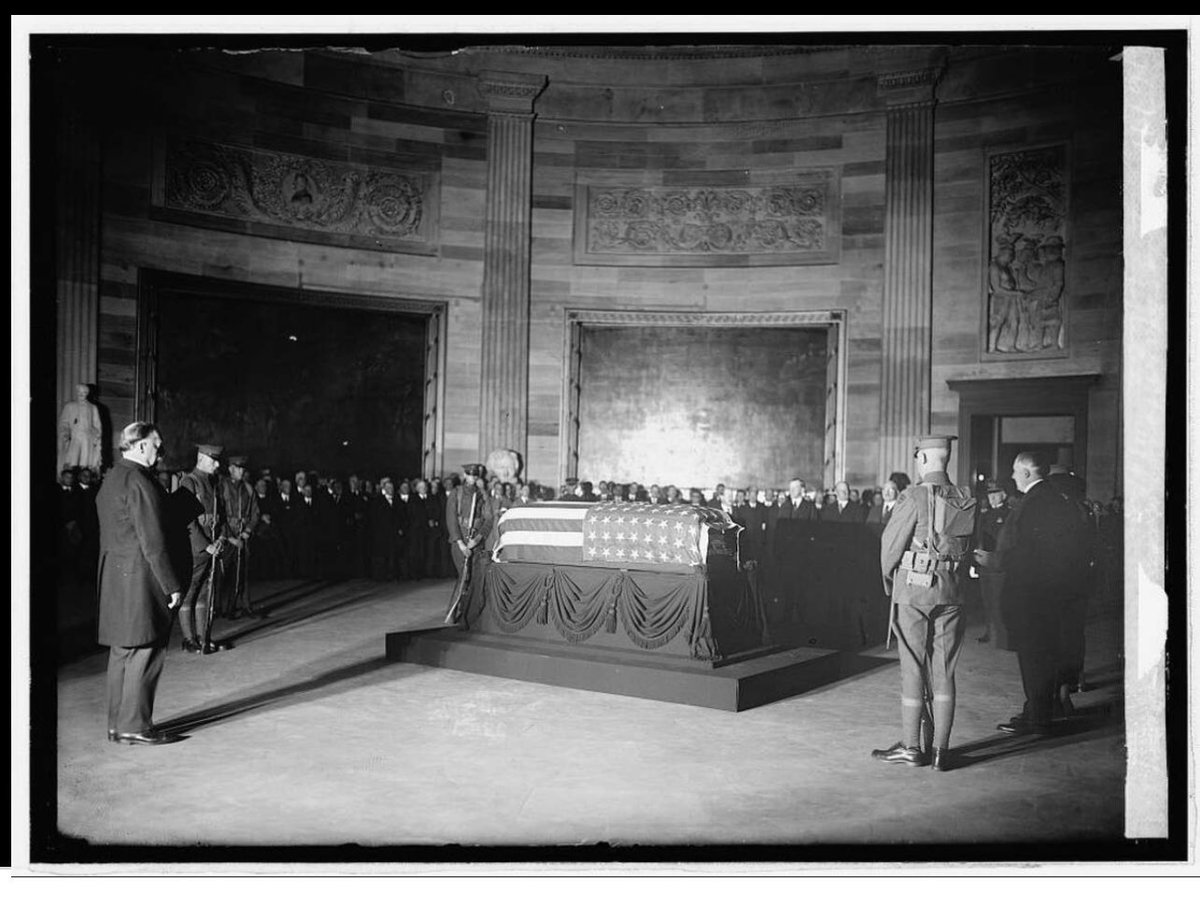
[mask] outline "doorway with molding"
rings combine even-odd
[[[1042,451],[1055,463],[1068,466],[1077,474],[1086,477],[1089,391],[1099,375],[1084,375],[1036,379],[996,379],[949,381],[948,386],[959,395],[959,447],[957,465],[957,482],[982,490],[990,480],[998,481],[1012,492],[1012,462],[1021,451]]]

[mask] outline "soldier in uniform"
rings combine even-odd
[[[212,654],[229,646],[212,642],[211,631],[219,583],[220,555],[226,543],[224,509],[216,475],[224,449],[218,445],[203,444],[198,446],[195,468],[181,478],[179,488],[190,495],[187,527],[192,551],[192,571],[191,582],[180,606],[180,622],[183,635],[182,649],[193,653]]]
[[[969,489],[952,485],[945,470],[955,436],[929,436],[918,439],[915,457],[920,481],[903,493],[881,538],[881,567],[884,585],[892,600],[891,631],[897,635],[901,676],[901,712],[903,739],[887,749],[873,750],[872,756],[881,761],[912,766],[933,765],[934,770],[945,771],[955,704],[955,667],[964,635],[963,609],[966,599],[966,581],[975,526],[975,500]],[[928,719],[926,696],[932,694],[932,755],[922,750],[922,722]]]
[[[480,560],[486,560],[486,549],[483,543],[489,536],[494,520],[491,498],[483,481],[485,469],[482,464],[465,464],[464,468],[464,483],[450,491],[447,498],[445,523],[456,572],[461,576],[467,557],[476,558],[476,567]]]
[[[232,456],[228,463],[229,475],[221,478],[220,487],[227,523],[227,536],[229,544],[222,567],[230,580],[226,583],[225,606],[226,613],[234,618],[253,615],[254,609],[249,599],[248,578],[250,551],[250,540],[258,525],[260,518],[258,499],[246,478],[247,456]]]

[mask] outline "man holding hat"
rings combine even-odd
[[[260,518],[257,496],[247,480],[248,457],[240,455],[230,457],[228,463],[228,476],[221,477],[220,488],[227,522],[228,560],[222,566],[231,574],[231,581],[226,584],[227,593],[222,597],[227,616],[239,617],[253,614],[254,610],[250,602],[248,589],[249,541],[257,526]]]
[[[966,601],[966,581],[975,529],[975,500],[969,489],[952,485],[946,472],[954,435],[920,437],[914,454],[920,481],[902,494],[881,538],[881,567],[885,590],[891,596],[892,608],[889,631],[897,636],[901,674],[902,740],[887,749],[873,751],[872,756],[880,761],[911,766],[933,765],[934,770],[945,771],[956,696],[954,672],[963,637],[962,611]],[[922,719],[928,720],[926,694],[932,694],[932,754],[922,751]]]
[[[189,494],[188,532],[192,555],[192,572],[191,583],[180,607],[180,618],[184,650],[195,653],[211,654],[223,649],[211,641],[211,627],[214,617],[213,611],[218,586],[219,556],[225,544],[225,518],[223,502],[218,487],[216,474],[224,451],[219,445],[202,444],[197,447],[197,461],[193,470],[180,479],[179,489]]]

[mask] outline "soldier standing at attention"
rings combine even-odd
[[[874,750],[871,756],[882,761],[913,766],[933,765],[934,770],[945,771],[956,698],[954,671],[966,628],[962,616],[975,522],[976,502],[969,489],[951,485],[946,469],[954,436],[929,436],[918,439],[915,455],[920,482],[903,492],[881,538],[881,567],[885,590],[891,597],[892,607],[890,631],[897,635],[901,676],[901,711],[903,739],[887,749]],[[921,724],[926,712],[926,691],[932,693],[933,756],[921,749]]]
[[[180,622],[183,635],[183,649],[188,652],[212,654],[226,647],[211,642],[211,628],[218,581],[219,556],[224,545],[224,510],[218,490],[216,475],[223,449],[215,445],[203,444],[198,446],[196,467],[180,479],[180,488],[195,498],[188,523],[188,531],[192,554],[192,578],[180,608]]]
[[[445,524],[449,540],[451,553],[457,573],[461,576],[467,557],[482,553],[486,557],[486,551],[483,545],[491,530],[494,519],[491,497],[482,482],[485,469],[482,464],[467,464],[463,466],[465,478],[463,484],[450,492],[447,498]]]
[[[231,547],[227,564],[223,565],[229,574],[230,580],[227,584],[226,608],[228,615],[235,618],[252,615],[255,611],[249,599],[248,576],[250,547],[248,542],[256,529],[260,518],[257,496],[246,479],[247,456],[232,456],[228,462],[229,475],[221,478],[220,485],[227,522],[227,535]]]

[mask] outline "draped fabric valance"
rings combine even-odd
[[[468,622],[472,630],[568,644],[590,648],[656,650],[665,654],[711,662],[762,644],[762,619],[750,596],[743,575],[733,570],[681,574],[619,570],[603,567],[489,563],[480,594],[469,611]]]

